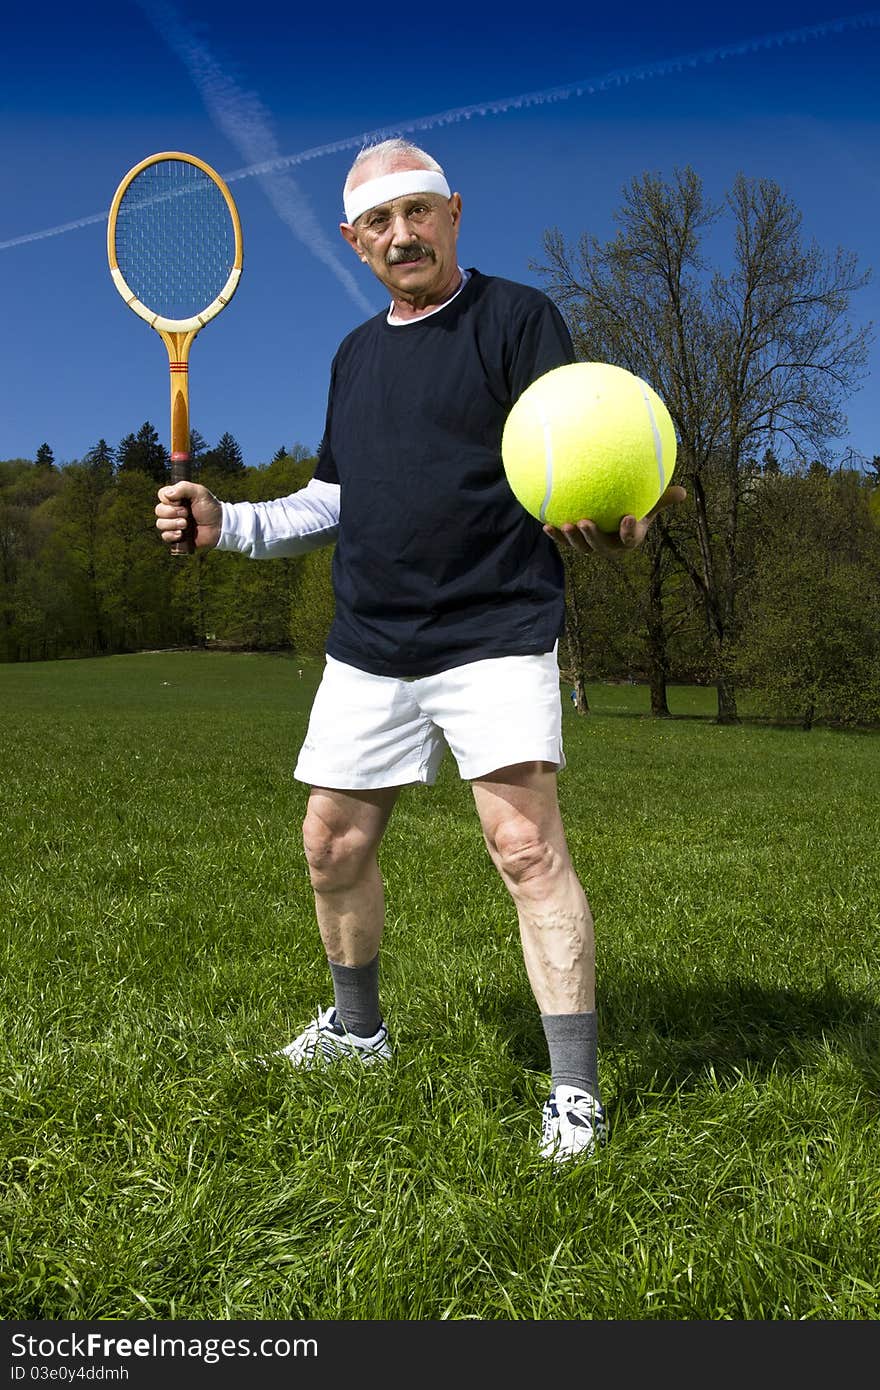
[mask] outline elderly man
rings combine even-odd
[[[592,915],[569,856],[557,799],[557,774],[564,766],[557,647],[565,613],[561,545],[613,555],[640,544],[654,515],[624,518],[618,536],[603,535],[588,519],[554,532],[524,512],[507,486],[499,453],[503,424],[514,401],[537,376],[575,359],[569,332],[553,303],[536,289],[459,267],[457,249],[463,202],[431,155],[400,139],[364,149],[347,175],[341,234],[391,295],[390,307],[345,338],[333,362],[325,429],[312,482],[292,496],[267,503],[225,504],[189,481],[160,489],[156,523],[166,544],[190,531],[197,548],[217,546],[256,558],[296,554],[334,541],[335,616],[327,643],[326,664],[294,775],[311,787],[303,832],[319,928],[333,984],[334,1002],[280,1053],[300,1068],[339,1062],[382,1063],[393,1054],[379,996],[379,954],[385,899],[376,853],[402,786],[433,782],[447,747],[471,788],[488,852],[516,906],[525,966],[547,1039],[552,1088],[543,1108],[540,1154],[559,1162],[596,1150],[607,1134],[598,1078]],[[685,495],[671,487],[654,512]]]

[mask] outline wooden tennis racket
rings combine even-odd
[[[242,266],[242,233],[237,208],[225,182],[208,164],[191,154],[163,151],[141,161],[125,175],[115,193],[108,219],[108,258],[113,283],[129,307],[159,333],[165,343],[169,356],[171,400],[171,483],[187,478],[190,455],[188,364],[190,348],[198,332],[227,305],[239,283]],[[192,553],[194,544],[191,535],[169,547],[173,555]]]

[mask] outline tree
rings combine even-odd
[[[826,459],[829,441],[845,432],[842,404],[855,387],[866,359],[869,329],[852,327],[847,318],[851,296],[869,277],[857,272],[856,257],[839,250],[832,257],[802,240],[800,212],[775,182],[738,177],[723,206],[710,206],[695,171],[676,171],[671,184],[648,172],[630,182],[616,216],[618,235],[604,246],[586,233],[571,252],[557,229],[544,234],[548,265],[537,267],[566,316],[580,357],[620,364],[647,380],[667,403],[679,438],[676,476],[689,490],[690,535],[676,540],[676,558],[693,582],[703,608],[717,689],[719,723],[736,721],[735,660],[741,575],[740,515],[754,488],[754,460],[761,450],[787,444],[801,457],[807,449]],[[732,270],[709,275],[702,248],[704,236],[726,213],[732,229]]]
[[[110,487],[113,481],[115,464],[114,451],[102,437],[84,456],[83,463],[93,477],[99,491],[103,491]]]
[[[65,590],[67,598],[67,613],[61,639],[75,651],[92,655],[108,651],[107,629],[99,591],[99,574],[98,545],[101,534],[100,510],[102,494],[99,478],[85,463],[72,463],[62,470],[63,486],[49,504],[52,526],[41,557],[53,576],[54,587]]]
[[[117,651],[164,645],[178,618],[169,599],[173,567],[188,563],[169,556],[149,522],[155,500],[155,484],[141,470],[132,469],[120,474],[110,495],[102,500],[101,525],[96,539],[97,587],[108,649]]]
[[[766,476],[778,476],[781,471],[780,463],[772,449],[768,448],[765,452],[763,458],[763,471]]]
[[[656,521],[640,550],[622,560],[563,553],[566,572],[566,631],[560,647],[560,674],[576,689],[578,712],[587,713],[585,685],[587,679],[646,680],[649,690],[651,714],[657,717],[670,717],[667,690],[677,660],[692,679],[698,665],[688,648],[700,626],[690,587],[663,538],[662,527],[670,522],[663,516]]]
[[[875,455],[866,469],[867,476],[871,484],[871,490],[868,496],[868,503],[869,511],[876,524],[880,525],[880,456]]]
[[[754,577],[744,610],[737,660],[739,673],[759,708],[776,717],[797,719],[806,731],[819,719],[847,723],[876,721],[880,716],[880,533],[871,523],[864,497],[869,485],[862,476],[848,472],[825,474],[810,468],[769,480],[761,490],[754,525],[760,533]]]
[[[136,435],[130,434],[121,441],[116,451],[118,470],[120,474],[133,471],[143,473],[161,484],[169,482],[169,459],[168,452],[159,440],[158,432],[148,420],[142,426]]]
[[[38,448],[35,461],[37,466],[50,469],[54,467],[54,454],[48,443],[44,442]]]
[[[312,551],[303,556],[297,567],[295,585],[290,609],[289,632],[295,651],[300,655],[318,658],[323,652],[335,610],[335,602],[332,584],[332,565],[334,546],[327,546]]]
[[[31,529],[29,513],[24,507],[10,503],[0,494],[0,661],[15,661],[19,658],[21,643],[16,597],[16,588],[23,563],[31,544]]]
[[[207,452],[207,440],[195,427],[191,427],[189,433],[189,458],[197,465]]]
[[[201,459],[201,470],[210,472],[216,476],[240,475],[244,473],[245,467],[240,447],[230,432],[224,432],[215,447],[205,452]]]
[[[254,502],[287,495],[304,487],[312,477],[318,460],[301,446],[295,444],[294,448],[264,467],[247,469],[247,485],[244,495],[246,499]]]

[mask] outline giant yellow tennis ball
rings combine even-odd
[[[672,420],[662,400],[645,381],[623,368],[601,362],[580,362],[555,368],[534,381],[516,401],[507,418],[502,436],[502,459],[509,485],[522,506],[540,521],[554,525],[590,519],[604,532],[617,533],[623,515],[646,516],[671,481],[676,455],[676,439]]]

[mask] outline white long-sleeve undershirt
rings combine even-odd
[[[221,503],[222,511],[221,533],[217,549],[241,553],[255,559],[298,556],[334,542],[338,534],[340,510],[340,485],[312,479],[305,487],[288,496],[264,502]]]

